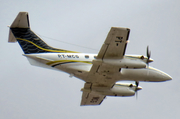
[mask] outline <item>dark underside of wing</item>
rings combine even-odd
[[[81,106],[86,105],[100,105],[106,96],[97,94],[93,92],[86,92],[84,91],[82,95]]]
[[[97,58],[99,59],[110,58],[122,58],[124,56],[126,48],[129,35],[130,31],[131,30],[127,28],[113,27],[112,27],[108,34],[108,35],[102,47],[101,48],[101,49],[98,54]]]

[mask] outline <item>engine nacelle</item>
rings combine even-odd
[[[140,59],[131,59],[125,58],[123,59],[104,59],[103,62],[105,64],[116,66],[122,68],[145,68],[146,67],[146,63]]]
[[[93,64],[104,65],[108,65],[120,68],[145,68],[146,66],[146,64],[143,60],[134,58],[130,59],[131,58],[125,58],[121,59],[102,59],[104,60],[99,59],[93,60]]]
[[[94,87],[90,89],[90,88],[81,89],[81,91],[84,91],[89,93],[92,92],[102,95],[111,96],[131,96],[135,95],[135,91],[141,90],[143,88],[139,86],[138,87],[134,84],[128,83],[116,83],[113,87],[109,89],[108,87]]]
[[[142,87],[138,86],[138,88],[135,84],[127,83],[116,83],[110,90],[111,93],[108,95],[115,96],[133,96],[134,95],[136,90],[137,90],[137,91],[142,89]]]
[[[114,85],[112,89],[111,87],[111,90],[110,90],[112,94],[110,95],[115,96],[133,96],[135,93],[136,92],[129,87],[124,86],[120,86]]]

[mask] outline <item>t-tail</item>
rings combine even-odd
[[[60,49],[54,48],[48,45],[37,35],[30,29],[29,17],[28,12],[19,12],[19,13],[12,24],[11,23],[9,34],[9,38],[8,42],[14,42],[18,41],[18,42],[25,54],[38,53],[46,53],[50,52],[63,53],[77,53],[73,51],[71,51]]]

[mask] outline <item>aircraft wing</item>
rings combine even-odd
[[[108,65],[102,63],[103,59],[122,59],[125,53],[128,37],[129,37],[130,29],[126,28],[114,27],[112,27],[108,35],[97,56],[97,59],[92,62],[93,64],[87,78],[86,82],[89,82],[93,84],[94,85],[99,85],[111,88],[117,80],[115,76],[119,74],[120,69],[117,67],[112,66]]]
[[[108,34],[108,35],[98,54],[97,59],[112,58],[110,59],[115,58],[123,58],[123,57],[125,53],[127,43],[130,31],[131,30],[127,28],[113,27],[112,27]]]
[[[86,79],[86,83],[87,82],[84,87],[84,89],[88,89],[90,90],[97,87],[103,87],[108,88],[110,89],[115,83],[118,79],[119,71],[120,69],[117,67],[112,66],[101,63],[103,62],[103,59],[119,59],[123,58],[125,53],[128,37],[129,37],[130,29],[126,28],[112,27],[108,35],[97,56],[96,61],[95,59],[92,63],[93,65],[90,70]],[[103,100],[106,96],[107,95],[99,95],[99,94],[92,91],[83,91],[81,105],[100,105]]]
[[[81,103],[81,106],[86,105],[100,105],[106,96],[97,94],[98,93],[90,92],[83,91]]]

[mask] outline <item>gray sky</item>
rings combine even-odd
[[[77,0],[25,0],[0,0],[0,34],[1,38],[0,43],[0,89],[0,119],[66,119],[74,118],[81,119],[101,119],[114,119],[118,118],[125,119],[133,118],[144,119],[160,118],[167,119],[179,119],[180,115],[180,98],[179,61],[180,56],[178,52],[180,49],[179,45],[180,41],[180,35],[179,31],[180,23],[180,0],[133,0],[91,0],[87,1]],[[19,11],[25,11],[29,12],[31,29],[38,34],[59,40],[92,48],[97,50],[92,50],[63,43],[42,37],[49,45],[59,48],[82,52],[93,53],[98,53],[109,31],[112,26],[119,27],[127,27],[131,29],[130,38],[130,42],[127,47],[126,54],[146,54],[146,48],[149,44],[152,53],[151,57],[155,60],[150,65],[164,71],[172,76],[174,80],[160,83],[139,82],[144,89],[138,92],[138,100],[134,97],[107,97],[100,106],[94,106],[80,107],[80,104],[82,92],[79,90],[83,87],[84,82],[75,78],[70,78],[66,73],[35,67],[30,65],[26,58],[22,56],[23,52],[17,43],[7,43],[9,30],[6,26],[11,24]]]

